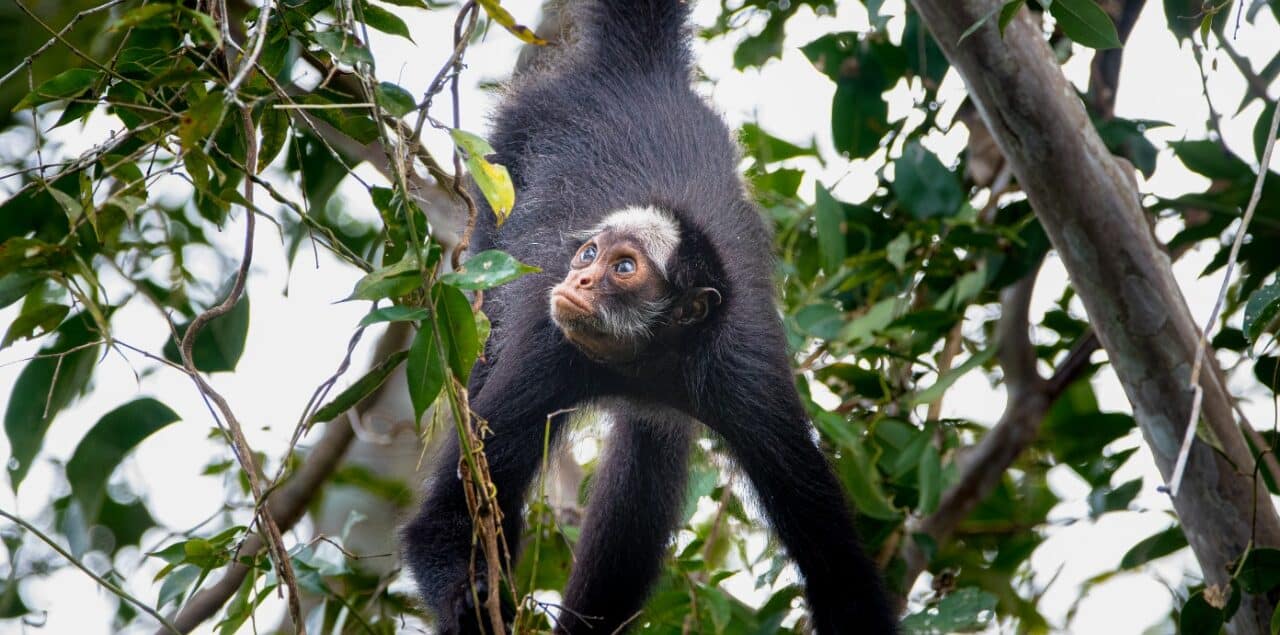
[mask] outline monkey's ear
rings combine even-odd
[[[682,325],[692,325],[703,321],[708,317],[712,309],[722,303],[722,295],[713,287],[696,287],[686,292],[682,303],[681,316],[678,322]]]

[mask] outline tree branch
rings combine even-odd
[[[985,24],[959,43],[961,33],[1000,6],[999,0],[913,0],[928,28],[967,83],[971,95],[1063,261],[1122,384],[1161,473],[1169,477],[1192,402],[1187,383],[1197,346],[1197,330],[1166,258],[1153,238],[1133,182],[1107,151],[1040,32],[1023,10],[1000,35],[995,24]],[[1236,468],[1255,463],[1232,414],[1232,398],[1209,372],[1199,383],[1204,391],[1204,429],[1215,447],[1197,443],[1183,488],[1173,502],[1189,542],[1200,563],[1207,583],[1226,588],[1230,564],[1253,546],[1280,545],[1280,521],[1260,480]],[[1236,633],[1267,633],[1274,606],[1265,596],[1247,595],[1231,626]]]
[[[281,529],[287,531],[302,517],[307,507],[339,464],[354,436],[354,430],[346,418],[339,418],[326,424],[324,432],[295,473],[267,497],[272,518]],[[241,586],[249,570],[241,564],[242,558],[251,560],[266,546],[258,534],[249,536],[240,547],[234,559],[218,582],[196,593],[183,607],[173,621],[181,632],[188,632],[217,613]],[[393,322],[378,342],[372,359],[375,364],[404,348],[411,330],[404,322]],[[353,414],[357,418],[363,416],[369,406],[376,403],[387,387],[385,383],[355,407]]]
[[[1079,339],[1050,379],[1045,380],[1036,369],[1037,361],[1034,345],[1029,336],[1029,307],[1037,273],[1033,272],[1001,292],[1002,315],[997,330],[1000,363],[1005,376],[1008,402],[1000,420],[964,458],[959,479],[942,497],[936,510],[910,528],[910,533],[927,535],[938,543],[947,540],[974,508],[992,492],[1006,471],[1037,438],[1040,424],[1049,408],[1069,385],[1081,377],[1088,366],[1089,357],[1099,346],[1091,331]],[[906,564],[899,601],[903,605],[914,582],[927,565],[925,555],[916,540],[903,540],[902,554]]]

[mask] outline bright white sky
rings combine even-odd
[[[249,292],[253,299],[249,341],[237,372],[211,378],[245,423],[251,445],[274,457],[280,454],[311,391],[337,367],[356,322],[368,309],[364,304],[333,304],[350,291],[357,273],[321,253],[316,268],[305,248],[292,272],[287,271],[279,236],[261,224]],[[1130,545],[1170,525],[1168,497],[1155,491],[1160,481],[1148,453],[1141,449],[1116,476],[1117,482],[1144,475],[1144,488],[1130,512],[1108,514],[1095,522],[1087,521],[1086,485],[1065,467],[1051,472],[1051,485],[1064,501],[1051,513],[1055,522],[1031,560],[1035,590],[1043,592],[1042,609],[1058,630],[1084,633],[1137,633],[1160,623],[1185,572],[1197,576],[1195,560],[1185,553],[1164,559],[1140,572],[1118,576],[1094,589],[1067,621],[1084,580],[1113,568]],[[137,397],[154,394],[176,409],[184,419],[148,439],[120,471],[135,491],[144,491],[159,522],[174,529],[192,527],[216,511],[225,497],[220,480],[200,475],[206,457],[227,458],[225,446],[206,438],[213,421],[188,380],[169,370],[157,370],[136,381],[134,370],[151,366],[111,354],[102,360],[92,393],[57,418],[42,455],[17,496],[0,487],[0,507],[32,516],[67,489],[60,472],[48,459],[67,460],[79,439],[105,411]],[[757,119],[767,131],[802,144],[815,137],[828,163],[801,162],[812,178],[841,182],[836,193],[847,200],[861,200],[874,188],[884,152],[868,161],[847,162],[834,154],[829,137],[831,83],[810,65],[797,48],[827,31],[869,29],[863,5],[849,1],[832,17],[816,17],[805,9],[790,23],[784,56],[761,69],[740,73],[732,69],[733,41],[698,42],[699,65],[713,81],[702,88],[733,125]],[[1174,125],[1147,133],[1158,146],[1170,140],[1203,138],[1206,109],[1194,60],[1186,47],[1180,48],[1166,30],[1160,2],[1150,2],[1128,44],[1116,110],[1119,116],[1167,121]],[[454,11],[395,10],[408,22],[418,44],[374,33],[373,47],[380,77],[420,95],[445,57]],[[114,601],[80,573],[68,568],[23,587],[26,604],[49,613],[45,633],[108,633]],[[461,98],[464,128],[482,131],[495,97],[477,85],[507,77],[520,43],[497,28],[468,53]],[[1229,145],[1246,157],[1252,156],[1251,132],[1260,107],[1256,102],[1237,117],[1230,116],[1245,88],[1223,53],[1213,51],[1209,86]],[[993,423],[1003,410],[1004,395],[975,372],[949,392],[943,415]],[[168,331],[151,309],[139,302],[124,307],[115,319],[118,339],[157,351]],[[1174,266],[1196,319],[1206,319],[1220,278],[1197,279],[1209,256],[1192,252]],[[1265,9],[1257,26],[1243,25],[1234,44],[1261,69],[1280,41],[1280,28]],[[1170,152],[1163,151],[1153,180],[1143,183],[1143,191],[1168,196],[1203,188],[1205,180],[1184,170]],[[1050,255],[1034,297],[1032,321],[1036,323],[1066,286],[1066,274],[1057,258]],[[58,130],[54,138],[70,154],[80,153],[120,124],[99,116],[84,130]],[[1,352],[0,386],[10,386],[36,345],[21,343]],[[1118,384],[1108,370],[1093,382],[1105,410],[1130,410]],[[948,162],[961,152],[967,133],[959,126],[927,143]],[[1256,425],[1274,425],[1273,402],[1259,391],[1244,406]],[[159,587],[149,582],[157,567],[149,561],[129,581],[129,589],[152,602]],[[887,94],[892,118],[910,114],[914,93],[903,83]],[[943,83],[943,121],[949,121],[964,87],[953,71]],[[509,0],[505,4],[523,23],[537,23],[537,1]],[[229,258],[238,258],[242,224],[232,221],[220,239]],[[367,214],[363,190],[349,179],[343,186],[353,214]],[[1067,75],[1082,87],[1089,69],[1087,51],[1066,64]],[[698,1],[695,21],[706,26],[714,20],[719,3]],[[436,156],[447,156],[450,145],[445,135],[429,132],[428,144]],[[895,34],[901,30],[902,1],[886,2]],[[147,559],[135,549],[116,563],[126,567]],[[17,314],[13,307],[0,312],[0,324],[6,324]],[[155,531],[143,541],[151,548],[164,537]],[[121,280],[104,280],[110,289],[121,290]],[[90,565],[101,571],[108,563],[90,558]],[[1136,433],[1122,443],[1142,446]],[[266,606],[262,615],[277,615],[279,607]],[[0,457],[8,454],[7,442],[0,438]],[[1166,239],[1174,228],[1161,226],[1159,233]],[[183,196],[181,186],[174,183],[172,196]],[[380,181],[366,166],[359,173]],[[355,358],[367,359],[367,345]]]

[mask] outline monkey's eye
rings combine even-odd
[[[618,273],[627,274],[632,273],[636,271],[636,264],[634,260],[630,258],[624,258],[615,263],[614,268]]]
[[[584,262],[590,262],[594,260],[597,254],[597,248],[594,244],[590,244],[580,253],[579,259]]]

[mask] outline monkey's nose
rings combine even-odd
[[[592,287],[593,281],[593,277],[589,274],[583,274],[578,276],[577,281],[577,286],[584,289]]]

